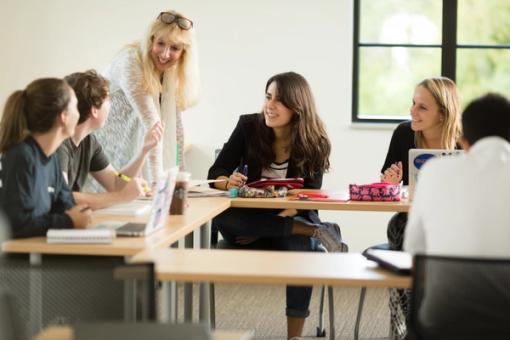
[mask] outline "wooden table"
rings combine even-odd
[[[411,287],[411,276],[398,275],[379,268],[375,262],[368,260],[359,253],[327,253],[237,250],[211,250],[203,249],[199,250],[179,249],[151,249],[135,255],[130,262],[144,262],[151,261],[155,263],[157,278],[162,281],[181,281],[204,282],[262,284],[322,285],[352,287],[378,287],[407,288]]]
[[[257,198],[235,198],[231,200],[231,207],[240,208],[246,208],[293,209],[316,210],[330,210],[353,211],[391,212],[408,212],[411,205],[407,199],[399,202],[348,201],[342,202],[331,202],[304,200],[291,200],[287,198],[269,198],[265,199]]]
[[[193,247],[193,231],[200,229],[202,246],[206,246],[209,241],[209,229],[205,226],[212,218],[230,207],[230,199],[222,197],[213,198],[197,198],[189,199],[189,205],[184,215],[172,215],[168,217],[166,227],[145,237],[118,237],[110,244],[51,244],[47,243],[46,237],[35,237],[23,239],[10,240],[2,243],[2,251],[9,253],[19,253],[30,254],[29,259],[31,266],[39,266],[42,262],[42,255],[82,255],[97,256],[130,257],[143,250],[158,247],[165,248],[175,243],[180,239],[185,238],[185,246]],[[135,303],[135,288],[136,282],[126,282],[125,319],[133,320],[136,314]],[[176,319],[175,293],[176,289],[175,284],[169,284],[169,288],[164,291],[171,295],[163,297],[171,301],[166,305],[171,307],[164,311],[164,319]],[[115,221],[146,222],[149,216],[100,216],[93,218],[94,222]],[[31,310],[31,323],[30,327],[32,334],[41,329],[42,319],[40,310]],[[185,288],[185,313],[187,321],[191,319],[191,284],[187,284]],[[40,275],[30,281],[30,293],[40,301],[41,295]],[[207,294],[207,287],[203,286],[202,290],[201,299],[205,299]],[[206,319],[207,309],[201,312],[201,319]],[[202,303],[204,309],[208,304]]]
[[[46,329],[33,338],[33,340],[72,340],[74,336],[72,327],[66,326],[51,326]],[[215,330],[213,333],[213,340],[249,340],[253,338],[252,334],[249,332],[240,332],[220,330]],[[148,338],[150,338],[150,334],[147,334]]]
[[[167,220],[167,226],[163,229],[157,231],[152,234],[145,237],[118,237],[110,244],[48,244],[45,237],[35,237],[23,239],[10,240],[2,243],[2,251],[10,253],[51,254],[76,255],[111,256],[131,256],[147,248],[158,247],[167,247],[196,230],[220,213],[229,208],[230,202],[228,198],[218,197],[213,198],[197,198],[189,199],[189,206],[186,211],[186,215],[171,215]],[[148,216],[98,216],[100,217],[93,217],[94,224],[106,221],[115,221],[146,222]]]

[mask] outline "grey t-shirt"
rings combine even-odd
[[[102,147],[94,135],[90,134],[82,140],[78,146],[75,146],[70,138],[64,141],[58,150],[61,168],[63,172],[67,173],[69,189],[74,192],[80,192],[86,181],[89,172],[99,171],[105,169],[109,164],[109,160],[103,151]]]

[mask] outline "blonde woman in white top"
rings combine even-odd
[[[129,161],[142,143],[144,132],[150,128],[155,122],[160,121],[164,124],[165,130],[162,143],[149,154],[149,166],[144,168],[144,175],[148,180],[155,182],[163,169],[176,165],[177,161],[183,168],[183,151],[184,139],[181,112],[196,104],[198,97],[199,79],[196,46],[192,21],[174,10],[160,13],[150,26],[144,39],[127,46],[116,56],[105,72],[106,77],[110,82],[111,112],[104,128],[98,131],[97,135],[113,165],[118,166]]]

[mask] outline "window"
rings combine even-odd
[[[353,99],[352,122],[397,122],[408,119],[414,87],[424,78],[441,75],[451,78],[457,83],[463,106],[476,97],[490,91],[498,92],[510,97],[510,27],[507,23],[510,16],[510,1],[505,0],[354,0],[354,34]]]

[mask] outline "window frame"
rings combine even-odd
[[[458,0],[442,0],[442,39],[441,44],[399,44],[377,43],[360,43],[360,4],[362,0],[354,0],[353,41],[353,67],[352,90],[352,110],[351,123],[379,123],[384,124],[389,123],[393,124],[408,120],[405,118],[359,118],[359,66],[360,48],[373,47],[391,48],[396,47],[429,48],[441,48],[441,76],[447,77],[456,82],[457,50],[462,49],[510,49],[510,45],[478,44],[457,44],[457,28],[458,6]]]

